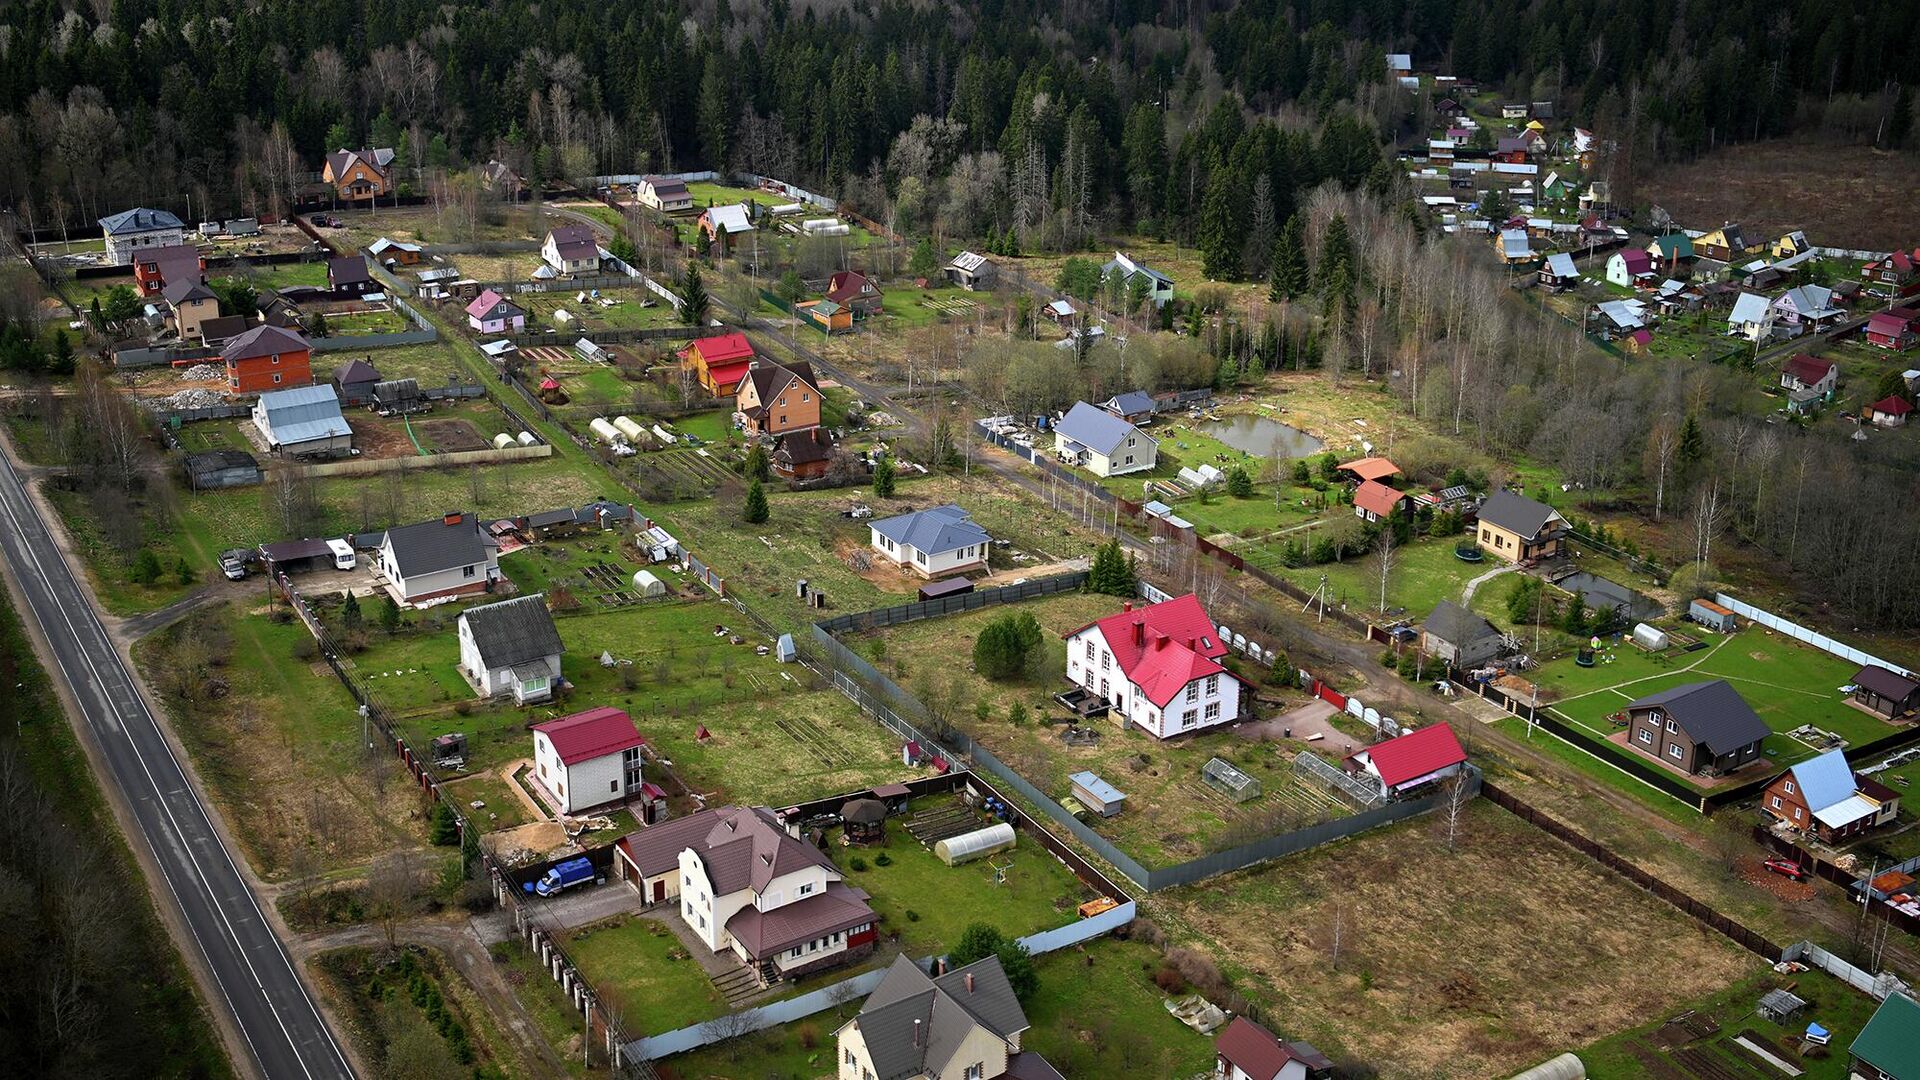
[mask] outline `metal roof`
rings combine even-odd
[[[1493,493],[1481,506],[1478,513],[1479,520],[1496,526],[1528,539],[1536,537],[1558,514],[1552,507],[1522,495],[1502,490]]]
[[[287,445],[352,435],[351,428],[342,415],[338,398],[333,386],[328,383],[262,394],[256,405],[256,417],[264,417],[266,424],[265,434],[274,444]]]
[[[1056,432],[1071,440],[1110,457],[1129,435],[1136,434],[1151,439],[1130,423],[1082,400],[1076,403],[1055,426]]]
[[[1126,799],[1126,795],[1090,771],[1082,770],[1071,775],[1070,782],[1106,805]]]
[[[973,522],[968,511],[953,503],[935,507],[872,522],[871,527],[882,536],[930,555],[938,555],[968,546],[988,544],[992,539],[986,531]]]
[[[1640,698],[1628,704],[1629,710],[1658,707],[1664,710],[1694,742],[1716,753],[1724,753],[1763,739],[1772,731],[1726,680],[1713,680],[1686,684]]]
[[[142,207],[124,211],[99,219],[99,224],[107,235],[149,232],[184,228],[184,223],[175,215],[168,211]]]

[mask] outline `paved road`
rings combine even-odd
[[[32,499],[10,459],[0,452],[0,555],[11,566],[35,621],[39,624],[108,769],[102,781],[115,785],[132,813],[182,924],[189,930],[201,969],[210,973],[216,995],[210,1006],[225,1012],[244,1038],[258,1073],[272,1080],[351,1078],[352,1070],[185,773]]]

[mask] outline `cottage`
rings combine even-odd
[[[342,405],[360,405],[371,400],[373,387],[380,381],[380,373],[365,359],[355,358],[335,369],[329,381]]]
[[[1762,814],[1825,844],[1840,843],[1895,819],[1898,811],[1898,793],[1852,770],[1842,749],[1834,749],[1793,765],[1769,782],[1761,794]]]
[[[183,462],[184,469],[190,488],[196,491],[215,490],[261,483],[262,473],[258,463],[252,454],[238,450],[216,450],[186,455]]]
[[[837,1030],[838,1080],[1062,1080],[1061,1074],[1035,1052],[1022,1051],[1022,1036],[1030,1025],[997,957],[991,956],[933,978],[904,954],[896,958],[858,1015]]]
[[[1145,392],[1136,390],[1119,394],[1100,404],[1100,408],[1113,416],[1132,424],[1143,425],[1151,423],[1156,411],[1156,404],[1152,396]]]
[[[99,219],[98,223],[103,231],[107,262],[117,265],[131,265],[136,255],[153,248],[183,245],[187,233],[184,223],[172,212],[141,207],[124,211]]]
[[[842,873],[820,849],[788,833],[768,808],[721,807],[703,810],[629,834],[615,843],[616,874],[633,884],[650,903],[677,901],[677,915],[707,949],[745,963],[765,982],[800,976],[866,958],[875,948],[878,918],[866,902],[866,893],[844,883]]]
[[[1728,336],[1738,337],[1750,341],[1759,342],[1771,336],[1774,313],[1772,307],[1764,296],[1749,292],[1741,292],[1735,302],[1728,319]]]
[[[854,313],[852,309],[833,300],[824,298],[795,304],[794,313],[805,318],[818,329],[828,335],[849,332],[853,329]]]
[[[777,436],[820,426],[823,397],[809,361],[797,361],[787,366],[770,360],[754,359],[749,361],[747,376],[738,383],[735,402],[736,417],[748,434]]]
[[[1550,506],[1519,494],[1502,490],[1492,494],[1479,508],[1476,535],[1478,547],[1512,563],[1555,557],[1562,553],[1564,540],[1568,527],[1567,519]]]
[[[1714,680],[1689,683],[1639,698],[1627,704],[1629,747],[1686,775],[1718,776],[1733,772],[1759,760],[1762,741],[1772,732],[1728,682]]]
[[[1380,456],[1371,456],[1338,464],[1337,470],[1361,482],[1376,481],[1384,481],[1391,477],[1401,475],[1401,469],[1388,458]]]
[[[1216,1080],[1332,1080],[1334,1064],[1308,1042],[1284,1042],[1266,1028],[1244,1016],[1236,1016],[1216,1039]]]
[[[203,322],[219,315],[219,299],[208,287],[196,280],[187,279],[170,283],[162,293],[168,308],[168,321],[181,339],[201,338]]]
[[[1661,236],[1650,243],[1646,250],[1661,273],[1674,274],[1691,265],[1696,257],[1693,240],[1682,233],[1677,232]]]
[[[1577,286],[1580,281],[1580,274],[1574,262],[1572,255],[1567,253],[1556,253],[1549,255],[1539,273],[1539,284],[1553,292],[1562,292]]]
[[[1905,993],[1896,991],[1887,995],[1849,1048],[1852,1076],[1865,1080],[1913,1080],[1920,1075],[1920,1005]]]
[[[392,164],[396,154],[390,147],[356,150],[342,149],[326,155],[321,181],[332,186],[338,198],[354,201],[372,202],[393,192]]]
[[[1898,395],[1891,395],[1867,406],[1862,411],[1863,418],[1878,427],[1891,428],[1904,426],[1914,407],[1907,399]]]
[[[459,615],[457,630],[461,674],[483,699],[510,694],[519,706],[550,700],[561,673],[561,657],[565,649],[543,594],[538,593],[468,608]]]
[[[1845,312],[1831,303],[1832,291],[1820,285],[1805,285],[1788,290],[1772,303],[1775,333],[1787,336],[1798,336],[1805,333],[1822,331],[1845,317]]]
[[[1457,671],[1468,671],[1481,666],[1506,649],[1506,639],[1489,621],[1467,608],[1451,600],[1441,600],[1420,627],[1420,650],[1429,656],[1441,660]]]
[[[639,203],[661,213],[680,213],[692,211],[693,199],[684,181],[674,177],[649,175],[641,178],[636,187],[636,198]]]
[[[749,205],[745,204],[731,204],[709,207],[698,219],[698,228],[705,243],[723,255],[730,253],[733,237],[753,232],[755,228],[751,221]]]
[[[825,427],[816,427],[794,431],[778,436],[770,460],[772,471],[783,478],[791,480],[811,480],[825,476],[831,463],[834,444],[831,432]]]
[[[1408,494],[1373,480],[1365,480],[1360,483],[1353,493],[1353,502],[1356,516],[1371,523],[1390,520],[1405,504]]]
[[[943,272],[949,282],[969,291],[989,290],[994,286],[997,276],[997,266],[986,256],[969,251],[964,251],[944,267]]]
[[[1078,324],[1080,313],[1069,300],[1056,299],[1043,306],[1040,310],[1041,317],[1065,329],[1072,329]]]
[[[929,578],[987,568],[991,536],[974,522],[967,511],[953,503],[870,522],[871,548],[896,564]]]
[[[598,246],[591,229],[583,225],[564,225],[551,228],[545,236],[542,247],[542,260],[558,275],[575,275],[596,273],[599,269],[600,257]]]
[[[879,286],[863,273],[850,270],[842,270],[831,275],[825,295],[826,299],[836,304],[850,309],[857,318],[864,318],[879,313],[883,306],[883,293]]]
[[[1920,247],[1911,251],[1897,250],[1864,264],[1861,271],[1862,280],[1868,294],[1884,298],[1901,298],[1920,291]]]
[[[1651,285],[1655,278],[1652,259],[1647,251],[1639,248],[1627,248],[1611,253],[1606,266],[1606,281],[1622,288],[1636,288]]]
[[[1146,299],[1158,309],[1174,298],[1174,281],[1162,273],[1134,260],[1122,252],[1116,251],[1113,258],[1102,266],[1102,280],[1112,280],[1117,273],[1130,291],[1136,279],[1144,279],[1147,287]]]
[[[492,591],[502,577],[498,563],[498,543],[474,516],[452,510],[438,519],[389,529],[380,538],[377,565],[402,603],[415,604]]]
[[[491,289],[487,289],[466,306],[465,310],[470,328],[481,334],[496,334],[519,333],[525,329],[526,312]]]
[[[1701,257],[1722,262],[1729,262],[1745,254],[1748,248],[1741,229],[1738,225],[1730,224],[1706,233],[1695,240],[1695,249]]]
[[[1466,770],[1467,755],[1451,728],[1444,721],[1379,742],[1348,756],[1345,763],[1349,771],[1364,774],[1378,781],[1388,798],[1403,798]]]
[[[627,713],[619,709],[602,706],[533,726],[534,768],[531,778],[563,814],[576,815],[639,795],[644,780],[641,748],[646,742]]]
[[[415,266],[424,261],[425,256],[423,248],[418,244],[396,241],[382,235],[366,251],[379,264],[390,268],[402,266]]]
[[[1391,53],[1386,55],[1386,63],[1389,76],[1397,78],[1411,75],[1412,69],[1411,54]]]
[[[1118,613],[1067,633],[1067,680],[1098,694],[1111,705],[1110,717],[1123,726],[1130,723],[1161,739],[1241,719],[1242,682],[1219,662],[1229,651],[1197,598],[1191,593],[1139,609],[1129,600]]]
[[[1532,261],[1535,256],[1530,245],[1530,240],[1524,228],[1505,228],[1498,231],[1495,237],[1494,244],[1500,260],[1508,266]]]
[[[352,431],[342,414],[338,398],[332,385],[317,385],[263,393],[253,404],[252,419],[271,451],[291,457],[345,454],[351,447]]]
[[[1875,313],[1869,317],[1864,330],[1866,339],[1871,345],[1897,352],[1904,351],[1920,341],[1920,312],[1905,308],[1893,308],[1886,311]]]
[[[311,349],[306,339],[296,332],[262,324],[228,340],[221,353],[229,390],[240,395],[311,384]],[[202,334],[210,337],[212,320],[203,320]]]
[[[1812,250],[1812,246],[1803,231],[1793,230],[1784,234],[1772,243],[1769,250],[1773,258],[1782,259],[1802,254]]]
[[[1853,678],[1850,699],[1856,706],[1891,721],[1910,716],[1920,709],[1920,682],[1908,675],[1879,665],[1866,665]]]
[[[1541,184],[1540,193],[1542,200],[1556,203],[1563,202],[1571,193],[1570,184],[1557,172],[1550,172]]]
[[[734,396],[742,380],[748,373],[756,353],[745,334],[736,331],[697,339],[679,353],[683,365],[713,397]]]
[[[1829,400],[1837,383],[1838,367],[1833,362],[1801,353],[1795,355],[1783,364],[1779,382],[1781,388],[1792,393],[1812,394],[1822,400]]]
[[[334,297],[339,299],[356,298],[380,291],[380,287],[369,272],[364,259],[357,254],[328,259],[327,274],[330,289]]]
[[[204,281],[207,262],[195,246],[188,244],[179,244],[145,248],[137,251],[132,256],[136,290],[142,297],[162,296],[168,285],[178,283],[199,283]]]
[[[511,166],[497,159],[489,159],[480,169],[480,181],[487,191],[497,197],[510,202],[517,202],[527,192],[527,185],[523,176]]]
[[[303,321],[299,308],[285,296],[270,293],[258,302],[260,319],[265,324],[298,332],[304,332]]]
[[[1083,401],[1075,404],[1071,410],[1055,424],[1055,453],[1064,463],[1085,468],[1099,476],[1113,476],[1153,469],[1157,462],[1158,442],[1133,425]]]

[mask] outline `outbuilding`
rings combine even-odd
[[[1920,682],[1906,674],[1872,663],[1860,669],[1852,679],[1851,702],[1860,708],[1891,721],[1911,715],[1920,708]]]
[[[1689,605],[1688,618],[1693,622],[1717,631],[1730,633],[1737,629],[1737,617],[1733,611],[1715,602],[1703,599],[1693,599]]]
[[[1122,792],[1090,771],[1083,770],[1073,774],[1070,778],[1072,797],[1103,817],[1113,817],[1124,809],[1127,796]]]
[[[1441,600],[1421,626],[1421,649],[1428,655],[1445,662],[1457,670],[1469,670],[1480,666],[1499,654],[1505,646],[1505,638],[1490,622],[1476,613],[1451,600]]]
[[[1379,781],[1388,798],[1400,798],[1461,772],[1466,768],[1467,756],[1450,726],[1441,722],[1382,741],[1350,755],[1347,761],[1348,769],[1366,773]]]
[[[332,385],[299,387],[262,394],[253,405],[252,418],[272,451],[289,456],[310,456],[344,454],[351,448],[352,430],[342,415],[339,400]]]
[[[190,487],[196,491],[214,490],[261,483],[262,475],[258,462],[251,454],[238,450],[218,450],[187,455],[184,461],[184,468]]]

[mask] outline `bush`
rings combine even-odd
[[[893,861],[887,852],[882,851],[876,854],[874,861],[875,865],[884,867],[892,865]]]
[[[1231,987],[1213,960],[1204,954],[1188,948],[1177,947],[1166,951],[1166,962],[1188,982],[1193,988],[1215,1004],[1224,1004],[1232,995]]]
[[[157,581],[163,570],[156,554],[148,549],[143,549],[135,559],[130,570],[130,578],[135,584],[152,585]]]
[[[1154,974],[1153,981],[1158,988],[1169,994],[1179,994],[1184,992],[1187,987],[1186,979],[1172,966],[1163,964]]]
[[[1018,727],[1024,727],[1029,721],[1030,717],[1028,707],[1022,702],[1017,701],[1008,708],[1008,723]]]
[[[1041,645],[1045,635],[1031,612],[1016,612],[997,617],[984,628],[974,643],[973,658],[976,671],[986,678],[998,681],[1024,676],[1027,672],[1030,657]]]
[[[850,859],[850,868],[856,872],[863,872],[869,869],[869,865],[863,856],[855,855]]]
[[[295,640],[290,651],[293,659],[303,663],[310,663],[318,657],[319,651],[317,643],[311,638],[303,636]]]
[[[808,1050],[813,1050],[818,1046],[820,1035],[818,1027],[814,1023],[809,1022],[801,1024],[798,1030],[799,1041],[802,1047]]]
[[[431,843],[437,846],[454,846],[460,842],[460,831],[457,818],[451,806],[446,801],[437,801],[434,805],[431,817],[429,838]]]

